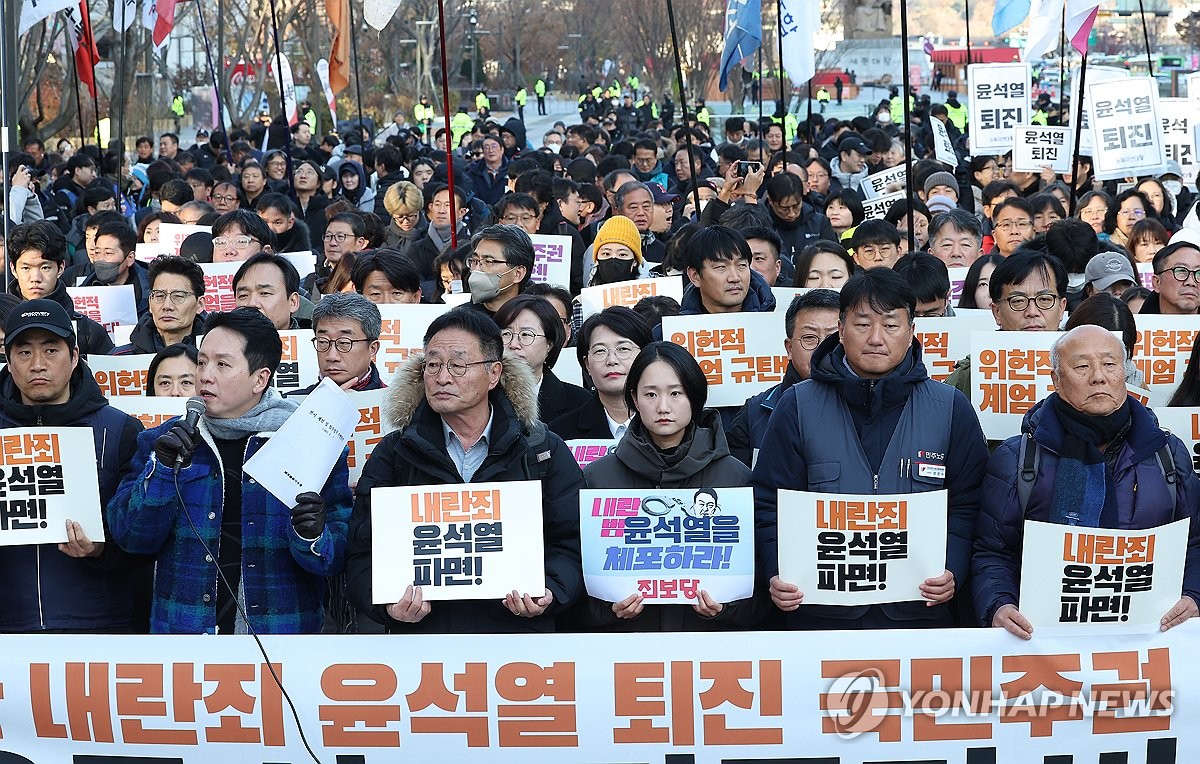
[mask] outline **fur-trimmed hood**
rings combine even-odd
[[[423,376],[424,352],[418,352],[411,355],[389,383],[385,404],[385,416],[396,429],[402,429],[408,425],[419,405],[425,401],[425,394]],[[525,361],[513,354],[505,353],[502,360],[503,368],[500,382],[493,394],[502,388],[525,429],[531,427],[538,418],[538,389],[532,370]]]

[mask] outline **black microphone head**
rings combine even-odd
[[[186,406],[186,410],[188,417],[197,419],[205,414],[206,410],[206,404],[204,399],[199,396],[193,396],[187,400]]]

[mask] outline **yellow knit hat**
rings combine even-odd
[[[614,243],[624,245],[633,251],[636,261],[640,265],[643,259],[640,235],[633,221],[626,216],[616,215],[606,221],[599,230],[593,243],[593,259],[595,260],[601,246],[607,243]]]

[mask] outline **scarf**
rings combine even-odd
[[[435,245],[436,248],[439,253],[443,252],[451,240],[451,228],[449,225],[445,226],[438,226],[431,223],[428,227],[428,235]]]
[[[263,432],[276,432],[298,407],[298,402],[283,397],[273,388],[267,388],[260,402],[240,417],[231,419],[216,419],[205,416],[204,421],[213,437],[218,440],[233,440]]]
[[[1050,521],[1059,524],[1088,527],[1111,527],[1111,522],[1102,526],[1106,511],[1113,509],[1111,482],[1108,478],[1104,455],[1098,447],[1112,442],[1128,429],[1131,415],[1128,399],[1117,411],[1105,416],[1090,415],[1075,410],[1055,393],[1050,396],[1050,402],[1064,433],[1052,500]]]

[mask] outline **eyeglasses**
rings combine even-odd
[[[213,249],[217,249],[229,246],[239,250],[245,249],[253,242],[259,241],[251,236],[242,235],[240,236],[217,237],[212,239]]]
[[[537,215],[531,214],[527,214],[525,215],[506,215],[501,218],[501,222],[505,224],[515,225],[519,225],[532,222],[537,220]]]
[[[471,362],[462,362],[456,361],[448,363],[444,363],[439,361],[428,361],[424,363],[423,372],[425,376],[435,377],[439,376],[444,367],[452,376],[460,378],[466,375],[469,367],[482,364],[496,363],[500,361],[493,359],[479,361]]]
[[[526,347],[530,346],[539,337],[546,337],[546,334],[540,334],[528,329],[521,330],[516,332],[510,329],[505,329],[501,331],[501,339],[506,345],[510,343],[515,335],[517,337],[521,346]]]
[[[799,213],[803,207],[803,202],[799,202],[795,204],[787,205],[772,202],[772,204],[780,214],[785,215]]]
[[[1057,295],[1049,293],[1039,293],[1032,298],[1032,301],[1038,310],[1044,311],[1053,308],[1058,302],[1060,298]],[[1027,307],[1031,298],[1024,295],[1013,295],[1004,299],[1012,311],[1019,312],[1024,311]]]
[[[1122,210],[1118,211],[1118,215],[1139,219],[1145,217],[1146,213],[1144,209],[1136,208],[1137,209]]]
[[[593,347],[589,350],[589,354],[590,359],[598,362],[606,360],[613,354],[620,361],[627,360],[637,353],[639,348],[633,345],[619,345],[613,348],[599,345]]]
[[[487,257],[483,258],[473,257],[467,260],[468,267],[473,270],[478,270],[482,268],[490,269],[498,265],[507,265],[509,261]]]
[[[169,299],[172,304],[179,304],[185,302],[188,298],[197,296],[194,292],[180,290],[176,291],[152,290],[147,294],[149,302],[156,304],[160,304]]]
[[[340,337],[335,339],[331,339],[324,337],[314,337],[311,341],[315,349],[319,353],[324,353],[328,351],[331,346],[335,347],[339,353],[348,353],[352,351],[355,344],[362,342],[369,343],[375,341],[370,338],[353,339],[345,337]]]
[[[399,222],[405,221],[414,222],[418,220],[420,216],[420,213],[412,213],[408,214],[395,214],[391,216],[394,221]]]
[[[329,243],[336,243],[340,244],[345,242],[349,238],[353,236],[352,234],[342,233],[327,233],[322,237],[324,242]]]
[[[223,195],[215,194],[211,197],[214,201],[224,203],[237,202],[237,195]]]
[[[1033,228],[1033,224],[1031,221],[1023,220],[1009,220],[998,224],[994,227],[998,230],[1007,232],[1015,230],[1025,230]]]
[[[1178,282],[1186,282],[1191,275],[1197,283],[1200,283],[1200,269],[1192,270],[1182,266],[1178,266],[1170,269],[1156,272],[1157,276],[1169,272]]]
[[[822,341],[824,337],[814,334],[804,334],[797,337],[791,338],[795,341],[799,343],[804,350],[814,350]]]

